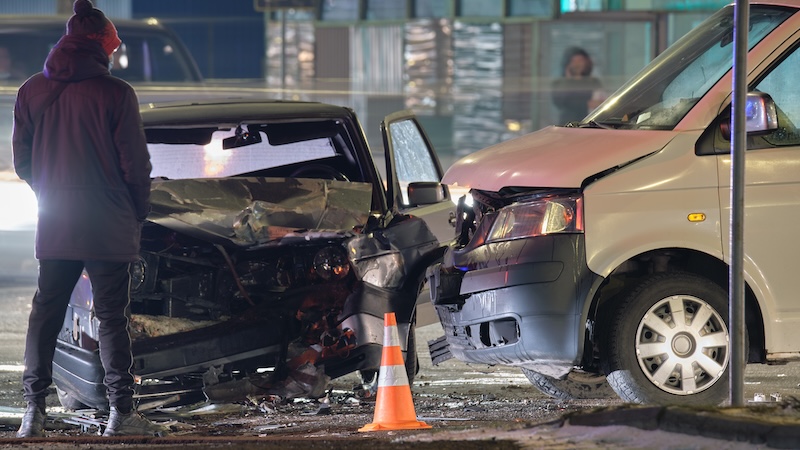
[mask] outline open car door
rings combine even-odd
[[[455,233],[450,221],[450,214],[454,209],[447,186],[441,183],[443,172],[438,158],[424,130],[412,112],[406,110],[389,114],[380,125],[384,142],[389,207],[403,213],[411,214],[424,219],[442,245],[449,243],[454,237]]]
[[[455,237],[455,231],[450,219],[456,207],[450,198],[448,187],[441,183],[443,172],[438,158],[424,130],[412,112],[406,110],[394,113],[386,117],[381,125],[381,129],[384,143],[387,179],[387,197],[390,209],[419,217],[424,220],[430,230],[438,240],[440,246],[447,246]],[[427,283],[424,283],[417,296],[415,317],[417,327],[437,323],[439,319],[432,306]]]

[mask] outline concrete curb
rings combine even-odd
[[[800,411],[789,411],[783,406],[760,406],[753,408],[727,408],[707,409],[672,406],[629,406],[577,413],[566,417],[566,424],[590,427],[620,425],[634,427],[645,430],[659,430],[696,436],[739,442],[746,442],[757,445],[766,445],[771,448],[788,449],[800,447]]]

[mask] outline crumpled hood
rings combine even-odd
[[[677,133],[670,131],[632,130],[613,130],[593,128],[572,128],[551,126],[535,132],[486,148],[462,158],[448,169],[443,179],[446,184],[497,192],[504,187],[517,186],[556,188],[579,188],[586,178],[613,167],[619,166],[662,149]]]
[[[151,193],[151,211],[148,220],[179,232],[213,243],[247,248],[277,242],[286,238],[302,238],[345,236],[366,223],[371,208],[372,184],[317,179],[240,177],[234,178],[153,181]]]

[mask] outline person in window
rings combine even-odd
[[[76,0],[64,35],[49,53],[42,72],[32,76],[19,89],[14,109],[13,152],[16,174],[31,186],[37,197],[39,210],[36,237],[36,256],[39,261],[38,287],[32,302],[24,353],[23,392],[27,405],[17,437],[39,437],[44,435],[46,397],[52,381],[53,355],[72,292],[84,269],[91,280],[94,297],[94,313],[99,322],[99,350],[110,407],[110,415],[103,436],[161,434],[164,430],[137,413],[133,404],[134,383],[128,310],[130,298],[130,263],[139,258],[141,228],[150,208],[151,165],[136,94],[128,83],[110,74],[109,67],[112,56],[121,43],[114,25],[88,0]]]
[[[564,53],[561,66],[561,78],[556,79],[552,85],[552,100],[558,111],[558,119],[560,124],[565,124],[583,119],[595,107],[599,104],[599,99],[602,95],[602,86],[600,80],[592,76],[593,66],[593,61],[586,51],[578,47],[570,47]]]

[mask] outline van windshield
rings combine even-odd
[[[610,97],[597,109],[580,123],[585,126],[589,125],[609,126],[614,128],[671,130],[706,93],[733,67],[733,54],[734,7],[730,5],[720,10],[674,44],[654,60]],[[750,8],[750,26],[748,36],[748,51],[795,12],[793,9],[753,4]]]

